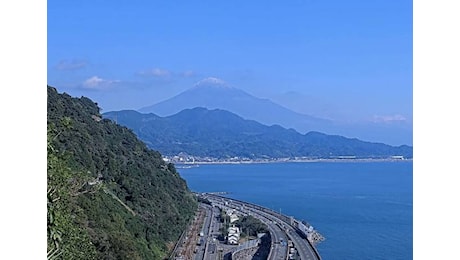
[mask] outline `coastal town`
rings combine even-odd
[[[189,154],[183,152],[176,155],[170,156],[163,156],[163,160],[166,162],[175,164],[179,168],[189,168],[196,167],[201,164],[240,164],[263,163],[277,163],[300,162],[359,162],[382,161],[405,161],[412,160],[412,158],[406,158],[400,155],[395,155],[388,157],[360,157],[347,155],[339,156],[331,156],[327,158],[313,157],[309,157],[305,156],[301,157],[293,157],[273,158],[269,157],[257,158],[240,157],[238,156],[226,158],[205,157],[189,155]]]

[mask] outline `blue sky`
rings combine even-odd
[[[8,185],[0,191],[3,198],[16,198],[2,200],[5,208],[13,209],[16,214],[4,214],[2,232],[11,241],[20,241],[26,231],[30,238],[44,243],[30,243],[25,251],[21,243],[8,243],[1,255],[27,259],[46,252],[44,229],[46,210],[41,196],[46,188],[46,124],[46,89],[42,86],[46,83],[54,85],[60,91],[98,98],[97,102],[107,108],[137,107],[136,102],[159,99],[187,87],[177,83],[162,84],[158,78],[148,78],[152,84],[137,76],[139,71],[157,68],[172,71],[176,76],[185,71],[192,70],[199,79],[211,76],[219,77],[253,94],[295,92],[317,97],[316,101],[344,106],[354,102],[358,108],[349,114],[402,114],[412,101],[408,96],[412,89],[405,84],[388,84],[377,89],[370,86],[400,77],[409,81],[411,56],[410,33],[410,1],[391,1],[397,8],[384,8],[390,1],[375,1],[347,2],[347,6],[341,5],[342,1],[330,2],[319,1],[289,2],[290,10],[286,15],[287,1],[283,2],[278,15],[285,14],[283,19],[274,16],[263,22],[272,23],[307,19],[301,24],[288,26],[282,39],[266,35],[264,45],[270,45],[277,41],[291,42],[286,51],[293,50],[294,42],[300,44],[287,29],[292,28],[317,48],[297,48],[289,64],[282,66],[274,61],[270,63],[273,71],[294,71],[294,63],[306,67],[302,74],[289,74],[271,73],[261,61],[257,67],[249,67],[249,59],[242,59],[233,68],[229,60],[234,57],[225,51],[219,54],[228,58],[217,66],[208,62],[219,58],[201,54],[212,47],[225,45],[208,35],[198,38],[190,35],[208,32],[205,28],[194,29],[204,11],[211,12],[211,4],[201,5],[199,9],[173,4],[159,8],[157,2],[148,10],[145,5],[137,4],[138,15],[124,21],[105,17],[115,15],[105,2],[73,2],[60,6],[60,1],[3,1],[0,8],[3,40],[1,49],[4,86],[0,112],[7,127],[2,127],[4,157],[2,162],[4,170],[22,174],[5,174],[5,183],[19,183],[27,192],[18,193],[17,185]],[[453,229],[460,218],[459,211],[449,205],[457,204],[458,182],[453,173],[459,172],[458,155],[454,149],[460,146],[460,124],[456,123],[459,109],[456,87],[460,85],[458,70],[460,38],[457,33],[459,21],[458,8],[453,1],[414,1],[414,177],[414,258],[451,258],[460,257]],[[358,72],[372,67],[351,61],[345,68],[333,66],[335,57],[327,55],[334,45],[337,51],[345,39],[330,41],[328,50],[320,44],[320,39],[300,32],[309,25],[313,26],[309,34],[324,35],[322,41],[327,44],[326,37],[338,38],[346,25],[344,20],[334,20],[335,15],[321,15],[318,8],[340,7],[343,15],[349,14],[348,27],[353,20],[354,37],[347,38],[365,50],[380,50],[363,56],[393,58],[392,63],[379,61],[383,66],[378,71],[386,76],[376,77],[366,89],[350,79],[346,87],[335,87],[324,79],[344,81],[343,70],[355,68]],[[245,10],[257,18],[261,12],[278,9],[265,1],[251,10],[244,1],[237,4],[242,8],[229,8],[219,14],[216,20],[229,21],[230,11]],[[104,80],[131,83],[124,85],[109,85],[106,90],[84,90],[82,83],[96,76]],[[131,35],[138,33],[150,41],[139,41],[140,35],[129,50],[113,52],[114,45],[122,44],[110,39],[124,39],[130,30]],[[376,45],[360,46],[356,34],[365,31],[375,33],[371,38],[362,33],[360,37],[369,41],[393,43],[381,45],[402,52],[384,52]],[[447,238],[442,243],[430,243],[426,238],[426,223],[434,223],[442,236]],[[249,49],[248,39],[229,38],[243,50]],[[172,16],[177,8],[188,14],[187,21]],[[363,16],[382,21],[378,26],[369,27]],[[113,30],[113,20],[120,24],[125,23],[129,30]],[[194,79],[175,77],[173,82],[194,83]],[[226,34],[219,30],[211,32],[213,37],[231,35],[235,30]],[[185,40],[202,42],[206,47],[195,44],[181,45]],[[266,58],[281,52],[273,47],[266,54]],[[262,31],[256,29],[252,40],[257,42]],[[249,21],[233,19],[235,25],[240,22],[249,28]],[[317,65],[321,57],[328,60],[329,64]],[[187,39],[175,32],[190,32]],[[150,50],[142,54],[136,54],[136,49]],[[30,211],[41,213],[30,219]],[[122,89],[131,89],[136,91],[123,93]],[[375,8],[368,10],[368,5],[373,3]],[[120,60],[129,65],[113,63]],[[438,212],[444,213],[440,222]],[[145,24],[133,23],[142,19]],[[147,93],[148,97],[133,93]],[[329,78],[325,67],[330,67]],[[314,10],[307,11],[310,4]],[[330,23],[321,22],[322,17]],[[276,86],[265,91],[272,84]],[[164,33],[159,38],[158,31]],[[164,53],[170,47],[170,53]]]
[[[191,87],[202,78],[215,77],[259,97],[268,98],[298,112],[339,120],[392,122],[412,124],[412,57],[412,1],[386,0],[360,1],[325,1],[313,0],[299,1],[58,1],[47,1],[47,83],[74,96],[87,96],[97,102],[104,112],[125,109],[136,109],[162,101]]]

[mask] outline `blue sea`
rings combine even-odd
[[[228,197],[246,201],[264,206],[301,220],[305,220],[326,238],[317,248],[323,260],[364,259],[374,260],[379,259],[413,259],[413,161],[401,161],[399,162],[317,162],[295,163],[237,164],[204,165],[194,168],[178,170],[192,191],[201,192],[215,192],[222,191],[229,192]]]

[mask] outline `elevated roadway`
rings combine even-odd
[[[288,259],[289,255],[288,240],[292,241],[298,255],[296,259],[309,260],[322,260],[316,249],[310,241],[301,235],[296,225],[299,221],[261,206],[221,196],[217,194],[210,194],[204,193],[197,195],[207,199],[214,205],[221,207],[230,207],[244,214],[252,215],[253,217],[257,218],[267,225],[272,238],[272,245],[268,259]]]

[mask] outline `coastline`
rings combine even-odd
[[[170,162],[175,165],[180,166],[184,166],[193,167],[193,165],[205,165],[234,164],[258,164],[281,163],[306,163],[329,162],[353,163],[360,162],[364,163],[371,162],[412,162],[414,158],[404,159],[382,158],[373,158],[351,159],[338,159],[326,158],[324,159],[300,159],[278,160],[251,160],[237,161],[229,160],[207,161],[181,162]]]

